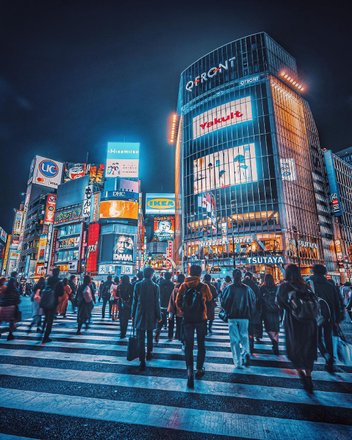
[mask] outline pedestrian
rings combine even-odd
[[[206,303],[212,299],[211,293],[209,287],[205,284],[201,283],[200,278],[202,270],[200,266],[193,264],[190,268],[190,276],[186,278],[184,282],[179,289],[176,299],[176,306],[181,309],[183,313],[183,324],[185,347],[185,356],[187,371],[187,388],[194,388],[194,361],[193,357],[194,341],[194,334],[196,331],[197,339],[197,365],[196,378],[199,379],[203,377],[205,373],[204,365],[205,357],[205,338],[207,331],[207,310]]]
[[[175,338],[181,342],[183,348],[183,334],[182,321],[183,315],[182,311],[176,304],[176,298],[180,287],[185,280],[184,274],[178,274],[176,280],[174,288],[170,298],[167,311],[168,311],[169,326],[168,329],[168,339],[171,341],[173,338],[175,321],[176,319],[176,325]]]
[[[316,297],[302,278],[299,267],[295,264],[291,264],[286,267],[285,280],[279,287],[277,293],[277,301],[279,306],[285,310],[284,323],[287,356],[290,360],[297,371],[305,390],[309,393],[313,392],[312,374],[314,363],[317,357],[317,324],[315,310]],[[306,319],[301,319],[300,311],[305,312],[308,308],[312,313],[304,313]]]
[[[66,315],[69,298],[72,292],[72,290],[68,282],[68,278],[64,278],[63,283],[64,290],[64,294],[60,297],[59,297],[57,310],[57,314],[63,316],[65,319]]]
[[[117,291],[118,297],[119,314],[120,326],[120,339],[125,339],[128,325],[128,322],[131,317],[131,312],[133,296],[133,287],[131,283],[128,275],[123,275],[121,278],[121,282],[118,288],[118,293]]]
[[[273,276],[270,274],[265,274],[264,281],[260,288],[260,295],[262,299],[262,315],[264,323],[264,327],[271,341],[273,353],[276,355],[279,355],[279,339],[280,317],[280,309],[276,302],[276,297],[277,287],[274,280]]]
[[[333,346],[333,339],[334,329],[337,334],[337,327],[342,319],[340,311],[340,293],[337,287],[332,283],[327,280],[326,275],[327,271],[325,266],[321,264],[317,264],[312,267],[313,275],[310,277],[309,284],[311,288],[318,298],[320,303],[323,320],[318,329],[318,347],[321,354],[326,361],[325,368],[329,373],[337,372],[334,365]]]
[[[207,302],[207,313],[208,323],[207,330],[209,334],[212,334],[212,328],[213,322],[215,318],[215,310],[217,303],[216,301],[218,296],[217,291],[215,287],[211,282],[211,275],[209,274],[205,274],[203,280],[206,285],[208,285],[212,295],[212,299],[211,300]]]
[[[132,283],[133,289],[135,285],[138,282],[143,280],[143,273],[142,271],[138,271],[136,277],[134,277],[134,281]]]
[[[232,284],[232,280],[230,276],[226,276],[225,279],[221,285],[220,290],[221,294],[226,288],[227,287]]]
[[[51,342],[50,335],[58,303],[59,298],[64,294],[64,287],[62,283],[59,278],[60,271],[58,268],[54,268],[52,272],[52,276],[47,279],[45,286],[41,291],[41,297],[40,306],[43,309],[45,317],[43,330],[44,334],[42,341],[44,343]]]
[[[76,281],[76,277],[75,275],[71,275],[69,279],[68,284],[71,289],[71,292],[69,296],[69,301],[71,302],[72,310],[72,311],[75,315],[77,306],[76,302],[77,286]]]
[[[249,325],[249,337],[250,351],[252,355],[254,352],[254,337],[259,342],[263,336],[262,313],[262,302],[259,285],[255,281],[252,272],[246,272],[244,278],[243,283],[251,288],[255,295],[256,299],[255,305],[255,309],[252,314],[250,318]]]
[[[108,275],[107,280],[102,284],[99,296],[102,300],[103,301],[102,308],[102,317],[104,320],[105,316],[105,311],[107,303],[109,303],[109,317],[111,317],[111,306],[110,299],[111,295],[110,290],[113,283],[112,279],[112,275]]]
[[[113,321],[116,321],[118,318],[118,287],[120,282],[119,277],[114,277],[114,281],[111,285],[110,290],[110,314]]]
[[[248,328],[251,317],[255,311],[255,303],[256,299],[253,290],[242,282],[242,272],[238,269],[233,270],[233,283],[224,290],[221,299],[221,305],[225,312],[228,318],[228,323],[231,349],[235,368],[242,368],[244,364],[247,368],[250,364],[250,352]]]
[[[153,332],[155,329],[157,324],[161,319],[159,286],[152,281],[154,270],[150,267],[145,267],[143,273],[144,279],[136,283],[134,287],[132,310],[132,315],[133,325],[137,331],[137,335],[139,351],[140,371],[144,371],[146,367],[146,360],[152,360],[153,344]],[[147,333],[147,357],[145,351],[145,337]]]
[[[43,288],[44,290],[45,284],[45,278],[41,277],[38,282],[34,287],[33,292],[31,297],[32,305],[32,320],[27,330],[27,333],[30,333],[31,329],[35,324],[37,328],[37,333],[41,333],[42,332],[41,323],[41,318],[43,314],[43,311],[40,306],[40,301],[41,297],[40,295]]]
[[[91,283],[91,277],[87,275],[84,276],[83,284],[78,288],[77,295],[77,301],[78,309],[77,318],[78,328],[76,334],[81,336],[81,329],[84,323],[86,330],[88,329],[91,317],[91,313],[94,306],[95,301],[95,297],[92,290],[90,285]]]
[[[172,293],[174,289],[174,283],[171,281],[172,275],[170,272],[165,272],[163,278],[160,278],[159,286],[160,292],[160,299],[161,317],[161,321],[157,325],[155,336],[155,343],[159,342],[160,335],[162,327],[167,327],[167,314],[168,314],[167,310],[169,303],[170,298]],[[168,341],[170,342],[171,340],[169,337]]]
[[[9,323],[9,332],[7,338],[8,341],[15,339],[13,333],[16,328],[16,323],[18,320],[19,310],[18,306],[20,302],[20,295],[18,285],[16,278],[11,277],[6,287],[6,289],[2,288],[2,292],[0,296],[0,322],[5,322]]]

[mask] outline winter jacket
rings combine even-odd
[[[207,305],[207,319],[212,321],[213,320],[215,319],[215,315],[216,301],[218,295],[215,286],[209,283],[206,283],[211,291],[212,297],[211,301],[208,301],[206,305]]]
[[[309,284],[317,296],[325,300],[329,307],[330,311],[330,322],[333,324],[341,322],[341,312],[340,308],[341,302],[339,295],[338,289],[330,282],[326,279],[324,275],[312,275],[309,280]]]
[[[126,311],[130,312],[132,306],[133,294],[133,288],[132,284],[128,283],[130,284],[120,284],[118,287],[118,292],[117,292],[119,300],[119,308],[120,312],[122,311]]]
[[[255,295],[256,301],[255,305],[255,309],[252,313],[252,315],[250,319],[252,324],[261,324],[262,316],[262,301],[260,289],[256,282],[251,279],[247,277],[243,280],[243,284],[244,284],[251,288]]]
[[[183,315],[183,313],[181,309],[177,306],[176,301],[177,294],[181,285],[179,282],[178,284],[176,284],[170,298],[167,311],[177,316],[178,317],[182,317]]]
[[[58,277],[52,276],[47,279],[46,283],[48,287],[50,287],[54,290],[55,298],[55,304],[53,308],[51,309],[56,309],[58,305],[59,300],[59,296],[60,297],[64,295],[64,287],[62,282]],[[46,288],[44,287],[43,291]]]
[[[135,284],[133,297],[132,312],[132,317],[134,320],[134,325],[137,330],[154,330],[158,321],[161,319],[159,286],[150,279],[145,279]]]
[[[170,297],[174,289],[174,283],[168,280],[166,280],[162,278],[163,279],[160,279],[159,287],[160,291],[160,304],[161,308],[165,309],[167,308],[169,303]]]
[[[222,295],[221,300],[221,304],[227,315],[229,319],[250,319],[253,314],[255,310],[256,300],[255,294],[251,288],[241,283],[242,284],[232,284],[225,289]]]
[[[191,288],[196,288],[200,283],[200,277],[191,276],[186,278],[185,282],[182,284],[177,294],[176,301],[176,305],[179,309],[183,310],[183,302],[184,296],[187,290]],[[206,303],[212,300],[212,296],[211,292],[207,284],[203,284],[200,290],[202,295],[202,299],[204,304],[203,311],[203,316],[199,319],[203,321],[207,319],[207,310]]]
[[[12,285],[8,286],[3,292],[0,297],[0,307],[5,307],[9,306],[18,305],[20,302],[20,295],[18,290]]]

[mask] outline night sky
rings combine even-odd
[[[306,96],[311,106],[319,129],[322,145],[336,150],[352,145],[351,31],[349,14],[340,7],[328,7],[321,3],[319,7],[305,6],[310,2],[254,1],[139,1],[60,1],[48,0],[0,1],[0,172],[1,186],[0,225],[10,232],[13,219],[13,208],[18,206],[25,190],[31,159],[36,154],[63,161],[84,161],[88,151],[90,161],[104,161],[107,140],[139,140],[142,145],[140,172],[143,191],[173,191],[173,148],[166,143],[166,123],[168,114],[176,108],[179,75],[187,66],[206,53],[232,40],[265,30],[296,58],[303,82],[308,86]]]

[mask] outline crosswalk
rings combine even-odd
[[[126,361],[127,339],[119,340],[119,324],[106,319],[102,320],[98,306],[94,311],[90,328],[81,335],[76,335],[76,317],[72,314],[54,321],[51,343],[43,345],[35,332],[27,334],[26,330],[30,320],[26,321],[17,329],[15,341],[0,340],[0,431],[0,438],[65,438],[182,439],[212,439],[235,438],[258,439],[352,439],[352,368],[342,367],[340,372],[333,376],[324,371],[324,361],[319,357],[314,373],[315,394],[308,397],[284,353],[284,336],[280,334],[280,356],[273,356],[269,339],[265,337],[256,345],[250,368],[234,370],[226,324],[219,320],[214,322],[212,335],[207,336],[206,373],[203,379],[195,381],[195,390],[187,390],[184,356],[179,341],[168,342],[165,330],[144,373],[138,370],[138,360],[131,362]]]

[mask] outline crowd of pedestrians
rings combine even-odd
[[[298,266],[291,264],[286,267],[284,280],[277,286],[271,274],[266,274],[262,283],[258,283],[252,273],[234,269],[232,278],[228,276],[222,281],[213,279],[209,273],[202,276],[201,266],[191,265],[189,277],[179,273],[175,276],[167,272],[156,278],[153,268],[147,267],[131,280],[127,275],[113,278],[109,275],[106,281],[101,283],[98,292],[95,283],[87,274],[79,284],[74,276],[60,280],[58,268],[47,279],[41,278],[31,290],[32,320],[27,329],[28,334],[34,326],[45,344],[51,342],[50,336],[54,319],[59,316],[67,316],[69,301],[77,319],[77,335],[81,335],[82,327],[89,328],[93,307],[98,302],[102,302],[102,319],[105,319],[108,305],[110,319],[119,319],[120,339],[126,338],[129,320],[136,334],[138,345],[139,367],[142,372],[146,369],[146,361],[152,360],[154,344],[158,344],[163,328],[167,333],[167,341],[178,340],[184,353],[187,372],[187,387],[194,388],[194,379],[201,379],[205,373],[204,365],[206,353],[205,341],[207,335],[212,335],[216,309],[220,307],[219,317],[228,323],[230,343],[235,368],[248,368],[251,363],[251,357],[255,351],[254,341],[261,342],[264,329],[271,341],[273,355],[279,355],[279,332],[281,323],[285,331],[286,353],[308,393],[313,393],[312,373],[318,350],[326,361],[325,368],[330,374],[336,371],[334,360],[334,337],[338,334],[339,324],[344,318],[345,308],[352,318],[352,287],[348,282],[340,289],[330,280],[326,279],[326,268],[322,265],[314,265],[312,277],[303,279]],[[0,278],[0,320],[9,323],[7,340],[13,340],[17,322],[21,320],[19,306],[21,289],[14,271],[9,279]],[[196,370],[194,370],[194,353],[195,337],[197,344]]]

